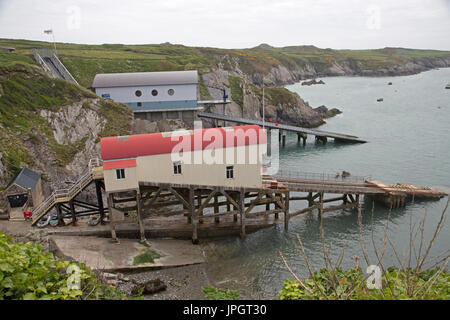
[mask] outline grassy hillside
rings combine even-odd
[[[10,176],[14,175],[23,165],[34,167],[35,161],[26,142],[30,142],[54,155],[56,162],[52,165],[63,166],[70,162],[76,154],[83,149],[87,138],[83,137],[74,143],[62,145],[55,140],[54,133],[47,120],[40,115],[40,110],[58,111],[63,107],[83,100],[90,101],[97,100],[97,96],[88,90],[79,86],[66,81],[51,78],[46,74],[27,57],[19,54],[12,54],[0,53],[0,151],[3,155],[2,161],[8,170]],[[129,121],[132,112],[125,106],[101,99],[95,111],[107,123],[98,136],[107,136],[113,134],[125,134],[130,132]],[[83,107],[92,108],[92,104],[86,103]]]
[[[58,55],[80,84],[86,87],[90,86],[96,73],[103,72],[169,71],[174,70],[198,69],[201,74],[207,72],[213,67],[219,67],[225,70],[233,70],[237,65],[244,72],[250,75],[258,73],[265,74],[269,72],[271,68],[282,65],[291,70],[302,68],[308,64],[313,65],[317,71],[324,70],[334,63],[346,63],[350,65],[359,65],[362,69],[374,70],[391,67],[418,59],[443,57],[450,58],[450,52],[433,50],[419,50],[396,48],[387,48],[375,50],[342,50],[322,49],[312,46],[294,46],[277,48],[266,45],[248,49],[224,49],[166,44],[144,45],[123,45],[119,44],[87,45],[57,43]],[[16,57],[25,60],[32,58],[32,48],[51,47],[51,43],[34,41],[0,39],[0,46],[16,47]]]

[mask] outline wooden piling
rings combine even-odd
[[[140,191],[138,188],[136,191],[136,196],[137,212],[137,216],[139,227],[141,243],[146,241],[145,235],[145,231],[144,224],[142,216],[142,203],[141,198]]]
[[[218,214],[219,212],[218,197],[217,193],[214,197],[214,214]],[[215,223],[219,223],[220,221],[220,216],[219,218],[218,216],[214,218]]]
[[[239,194],[239,208],[241,227],[241,232],[240,234],[241,238],[245,238],[246,237],[246,233],[245,208],[245,196],[244,191],[242,188]]]
[[[289,223],[289,210],[290,196],[290,192],[288,191],[285,192],[284,203],[284,220],[285,230],[288,231]]]
[[[95,180],[96,193],[98,206],[99,207],[100,217],[100,221],[103,225],[104,221],[104,209],[102,193],[101,188],[101,184],[99,180]]]
[[[189,190],[189,207],[191,216],[192,230],[192,243],[194,244],[198,244],[198,230],[196,213],[195,206],[195,199],[194,188],[192,185]]]
[[[117,237],[115,227],[116,227],[116,223],[115,223],[112,211],[114,207],[113,200],[113,195],[114,194],[110,193],[108,195],[107,193],[107,198],[109,213],[110,220],[111,236],[113,241],[118,242],[119,242]]]

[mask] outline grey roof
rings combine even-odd
[[[132,86],[170,85],[183,84],[198,84],[198,75],[197,70],[192,70],[190,71],[179,71],[157,72],[147,72],[125,73],[113,73],[97,74],[94,78],[92,87],[95,88],[121,87]]]
[[[24,167],[8,185],[7,188],[11,185],[16,184],[26,189],[30,188],[33,189],[39,180],[40,178],[40,174],[36,172],[25,167]]]

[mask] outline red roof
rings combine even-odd
[[[131,167],[136,167],[136,159],[127,159],[123,160],[112,160],[103,162],[103,169],[107,170],[110,169],[124,168]]]
[[[248,145],[263,144],[267,144],[267,139],[261,127],[257,125],[248,125],[225,128],[195,129],[189,134],[176,136],[176,130],[173,138],[170,133],[161,133],[143,134],[120,137],[107,137],[101,139],[101,156],[103,160],[130,158],[135,158],[139,156],[144,156],[184,151],[185,152],[196,150],[213,149]],[[183,146],[182,150],[178,149],[174,151],[174,147],[181,142]]]

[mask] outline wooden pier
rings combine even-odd
[[[363,197],[368,196],[392,209],[405,206],[407,198],[439,199],[447,194],[425,187],[419,187],[408,184],[387,185],[373,180],[367,177],[332,175],[309,173],[297,173],[282,171],[273,176],[263,176],[262,188],[236,188],[200,185],[172,185],[157,183],[141,183],[138,189],[132,191],[111,193],[107,194],[107,208],[103,206],[102,167],[99,161],[92,161],[89,167],[90,177],[84,175],[79,184],[65,192],[56,192],[33,212],[32,225],[36,225],[51,209],[56,208],[59,225],[66,225],[65,220],[74,225],[80,217],[92,215],[99,216],[98,222],[109,222],[112,238],[117,240],[116,229],[123,225],[134,224],[143,241],[151,228],[149,224],[158,221],[160,226],[165,225],[166,229],[174,228],[185,234],[188,228],[191,232],[192,243],[198,243],[200,235],[215,233],[222,235],[225,229],[232,231],[239,230],[240,237],[245,237],[248,231],[280,223],[288,230],[290,219],[299,215],[316,211],[320,218],[327,212],[346,209],[356,209],[362,206]],[[95,182],[97,201],[94,205],[76,199],[77,195],[92,182]],[[305,208],[295,211],[289,210],[293,201],[303,201],[307,204]]]
[[[287,131],[297,133],[298,141],[303,138],[303,145],[306,143],[307,135],[311,135],[315,136],[315,140],[326,144],[328,139],[332,138],[336,141],[340,142],[355,143],[365,143],[368,142],[356,136],[351,135],[306,128],[302,127],[269,122],[265,121],[264,126],[268,129],[279,129],[279,140],[282,141],[282,146],[285,146],[286,136]],[[197,116],[201,118],[206,118],[225,121],[227,122],[243,124],[247,124],[263,126],[263,122],[259,120],[255,120],[243,118],[235,117],[212,113],[198,112]]]

